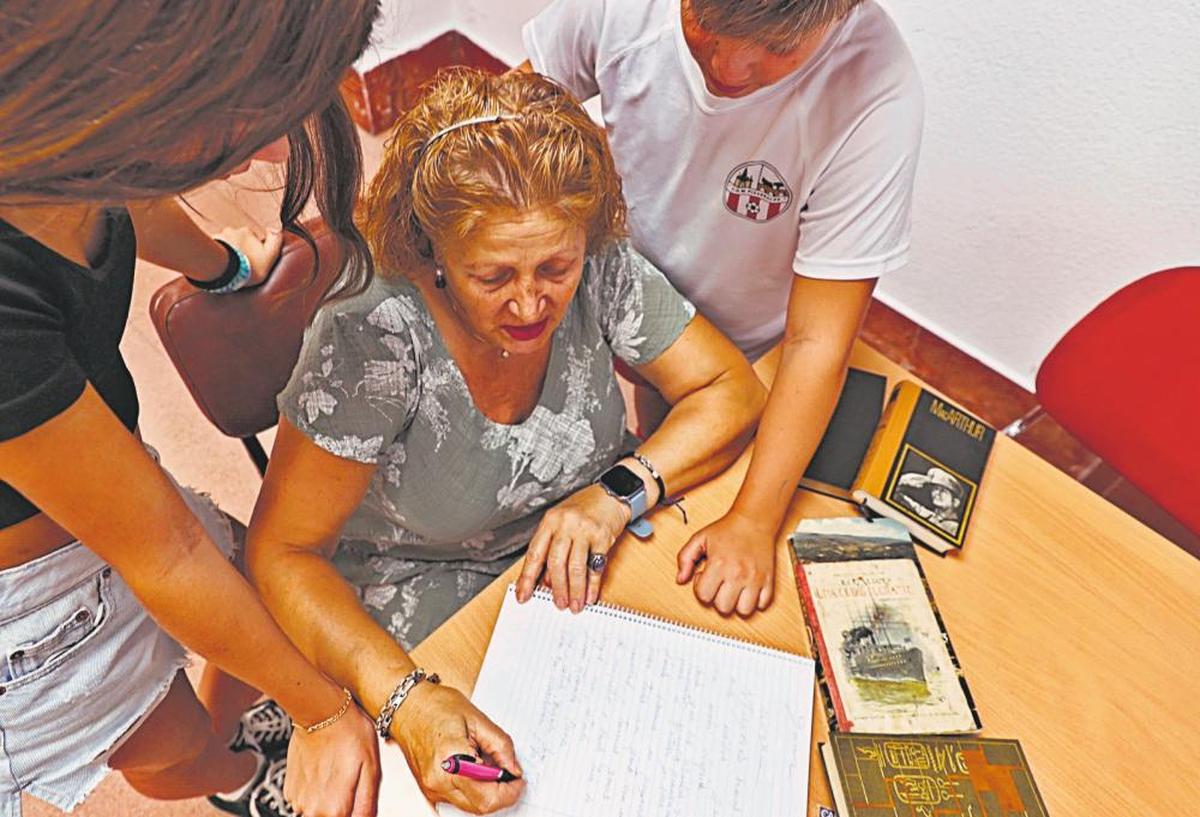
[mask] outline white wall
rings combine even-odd
[[[1040,362],[1060,336],[1099,301],[1128,282],[1157,269],[1200,261],[1200,1],[1136,4],[1121,0],[1005,0],[885,0],[908,40],[925,81],[927,119],[914,226],[914,263],[881,285],[881,299],[1028,388]]]
[[[448,30],[456,30],[467,35],[475,43],[502,60],[515,65],[525,59],[520,34],[521,24],[548,4],[549,0],[381,0],[382,13],[372,33],[371,45],[354,66],[362,73],[394,57],[420,47]]]
[[[369,46],[356,62],[354,67],[359,73],[363,73],[395,57],[422,46],[449,30],[462,30],[457,21],[455,0],[381,0],[382,12],[373,29]]]
[[[880,299],[1029,389],[1044,354],[1077,319],[1121,285],[1156,269],[1200,261],[1200,0],[1139,4],[1121,0],[1005,0],[883,0],[906,35],[922,73],[927,93],[927,120],[914,223],[913,264],[880,283]],[[412,48],[441,32],[423,33],[445,21],[500,58],[513,63],[523,59],[519,27],[549,0],[384,0],[405,10]]]
[[[549,4],[549,0],[454,0],[457,4],[457,14],[462,23],[461,31],[482,47],[509,63],[514,64],[524,61],[526,57],[520,34],[520,28],[523,23]]]

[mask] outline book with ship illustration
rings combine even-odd
[[[876,514],[903,522],[916,541],[942,554],[963,546],[985,467],[996,433],[993,428],[946,400],[935,395],[911,381],[902,381],[896,386],[855,479],[851,493],[854,499]]]
[[[817,663],[817,671],[832,731],[895,734],[932,734],[965,733],[982,728],[977,711],[905,526],[888,519],[835,518],[803,520],[789,539],[795,556],[795,576]]]
[[[1018,741],[967,737],[930,737],[871,735],[848,735],[832,733],[829,742],[820,747],[839,817],[1047,817],[1047,810]]]

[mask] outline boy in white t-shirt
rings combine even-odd
[[[873,0],[556,0],[523,28],[529,61],[522,66],[558,79],[582,100],[599,94],[610,143],[624,184],[634,244],[753,360],[779,344],[781,357],[747,477],[728,515],[699,532],[679,551],[679,582],[693,581],[696,597],[723,612],[749,615],[771,603],[776,535],[799,479],[820,441],[844,381],[849,354],[878,278],[908,261],[911,195],[923,120],[923,94],[912,59],[894,23]],[[694,568],[702,556],[708,561],[702,572]]]

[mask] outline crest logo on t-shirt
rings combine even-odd
[[[785,179],[772,165],[763,161],[750,161],[737,166],[727,176],[724,187],[725,205],[729,211],[752,221],[767,222],[787,210],[791,203],[793,195]]]

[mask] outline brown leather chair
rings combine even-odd
[[[276,395],[284,388],[298,357],[303,333],[324,294],[342,269],[336,242],[327,228],[320,222],[307,226],[319,250],[319,266],[305,240],[286,233],[280,258],[268,279],[259,287],[220,296],[196,289],[181,276],[160,288],[150,300],[151,319],[167,352],[202,413],[224,434],[240,438],[261,474],[266,472],[267,456],[255,435],[277,423]]]

